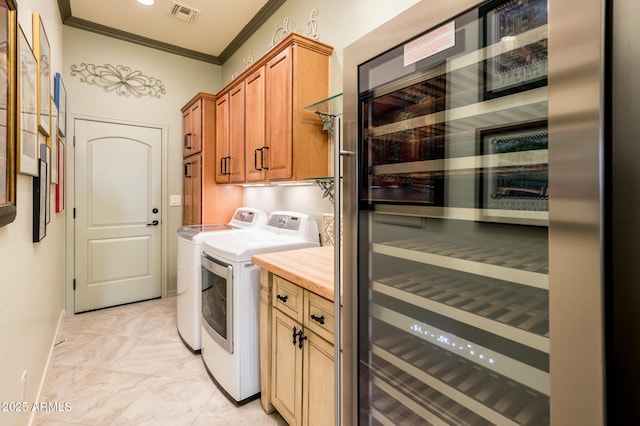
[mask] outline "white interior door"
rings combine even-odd
[[[161,129],[87,120],[75,119],[75,312],[79,312],[159,297],[161,293],[161,154],[162,134]]]

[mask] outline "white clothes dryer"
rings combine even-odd
[[[222,234],[261,229],[266,225],[267,213],[257,209],[243,207],[237,209],[228,223],[195,225],[185,226],[178,229],[177,234],[177,326],[178,332],[184,344],[194,353],[198,353],[201,348],[201,297],[202,293],[201,268],[201,261],[202,243],[204,239],[214,234]]]

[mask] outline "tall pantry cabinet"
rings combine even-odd
[[[183,225],[191,225],[207,223],[218,223],[227,222],[235,210],[242,205],[242,187],[227,185],[217,185],[215,181],[216,159],[215,120],[216,96],[201,92],[196,95],[181,109],[183,118],[182,150],[183,154]]]

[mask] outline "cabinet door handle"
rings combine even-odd
[[[189,132],[184,135],[184,148],[187,149],[192,149],[192,147],[189,143],[192,135],[193,134]]]
[[[296,338],[298,334],[296,330],[298,329],[294,326],[292,332],[293,330],[293,343],[294,347],[296,343]]]
[[[229,164],[230,164],[231,157],[229,156],[230,157],[225,157],[225,174],[230,175],[231,175]]]
[[[189,173],[189,169],[191,165],[191,163],[188,163],[184,165],[184,177],[187,178],[192,178],[192,177]]]
[[[287,299],[288,299],[288,295],[282,296],[278,294],[275,296],[284,303],[286,303]]]
[[[264,146],[261,148],[262,152],[261,161],[261,165],[262,169],[267,170],[269,170],[269,167],[265,165],[266,160],[265,159],[265,150],[269,151],[269,147],[268,146]]]
[[[261,155],[261,163],[263,162],[262,158],[263,154],[262,152],[262,148],[258,148],[254,150],[254,169],[257,170],[262,170],[262,167],[260,167],[259,168],[257,159],[258,151],[260,151]]]
[[[321,316],[319,317],[313,314],[311,314],[311,319],[321,324],[324,324],[325,322],[324,320],[324,316]]]
[[[224,167],[225,157],[222,157],[220,160],[220,173],[221,175],[225,175]]]
[[[303,348],[303,341],[308,339],[308,337],[307,336],[303,336],[303,332],[301,329],[298,333],[298,342],[299,342],[298,346],[301,351]]]

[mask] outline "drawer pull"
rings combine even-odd
[[[284,303],[286,303],[287,299],[288,299],[288,295],[282,296],[278,294],[275,296]]]
[[[324,324],[325,322],[324,320],[324,316],[321,316],[319,317],[313,314],[311,314],[311,319],[321,324]]]

